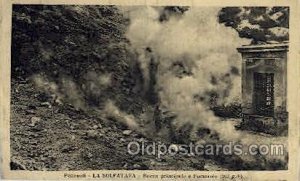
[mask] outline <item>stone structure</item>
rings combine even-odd
[[[288,118],[287,107],[287,58],[288,44],[274,44],[252,45],[243,46],[237,49],[242,55],[242,102],[243,124],[247,126],[254,127],[256,130],[273,133],[277,133],[276,128],[277,130],[282,126],[286,127]]]

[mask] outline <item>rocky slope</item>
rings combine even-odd
[[[36,81],[36,78],[42,78],[43,82],[50,82],[56,86],[55,90],[41,85],[39,87],[49,92],[59,95],[61,100],[74,105],[78,108],[83,109],[87,106],[100,106],[108,98],[115,100],[120,107],[132,110],[139,110],[120,105],[125,97],[133,96],[132,90],[136,83],[135,77],[139,77],[138,71],[135,70],[135,55],[130,49],[129,43],[124,36],[128,19],[124,18],[117,8],[112,6],[43,6],[39,5],[29,6],[21,6],[15,5],[13,13],[12,60],[12,77],[16,79],[19,75],[24,78],[30,78]],[[68,90],[71,95],[67,94]],[[98,78],[102,76],[102,80]],[[135,97],[139,97],[138,93]]]
[[[130,115],[139,115],[149,108],[147,100],[143,99],[138,88],[142,82],[135,55],[124,35],[129,20],[124,17],[115,6],[20,6],[16,5],[13,9],[12,64],[11,150],[11,169],[47,170],[132,169],[167,169],[200,170],[204,169],[204,162],[202,158],[168,157],[159,161],[153,156],[130,156],[127,152],[127,144],[131,141],[151,140],[152,138],[140,130],[129,130],[129,122],[120,121],[122,115],[130,120]],[[106,108],[107,101],[113,101],[116,108]],[[141,128],[146,126],[139,118],[138,123]],[[107,109],[108,114],[114,115],[104,116],[102,111]]]
[[[21,169],[32,170],[73,170],[124,169],[129,170],[136,169],[143,170],[147,169],[172,170],[204,170],[204,161],[201,157],[181,156],[172,157],[167,155],[162,159],[158,159],[154,156],[145,156],[139,155],[133,156],[127,153],[127,144],[132,141],[143,142],[152,141],[152,140],[115,122],[113,122],[102,117],[85,114],[84,112],[76,110],[73,106],[57,106],[50,103],[50,100],[40,100],[44,98],[43,92],[36,91],[33,85],[27,81],[12,82],[11,143],[11,168],[19,170]]]

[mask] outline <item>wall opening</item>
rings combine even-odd
[[[263,116],[268,116],[273,117],[274,115],[274,73],[261,73],[255,72],[254,75],[254,95],[253,93],[254,99],[253,97],[255,108],[255,114]]]

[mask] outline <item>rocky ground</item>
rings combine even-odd
[[[150,156],[129,156],[126,146],[130,141],[139,140],[151,141],[152,137],[148,137],[121,125],[115,120],[109,120],[105,117],[94,113],[90,110],[80,111],[84,106],[77,104],[79,100],[94,107],[101,107],[107,99],[112,99],[120,109],[128,114],[139,115],[142,109],[146,108],[147,103],[138,92],[142,92],[138,87],[142,84],[141,73],[137,65],[137,57],[131,49],[125,34],[129,21],[115,6],[13,6],[12,55],[11,119],[11,169],[46,170],[133,169],[162,169],[201,170],[213,167],[213,160],[207,167],[203,158],[188,157],[168,157],[158,160]],[[51,86],[36,86],[37,81],[27,81],[33,77],[38,78],[42,74],[48,81],[57,86],[50,92]],[[109,86],[99,82],[99,77],[105,75],[111,79]],[[62,104],[55,96],[60,96],[64,103]],[[222,169],[216,165],[214,169]]]
[[[127,153],[127,144],[131,141],[151,141],[140,134],[133,131],[122,128],[115,124],[100,117],[96,117],[77,110],[71,106],[63,105],[57,106],[49,100],[43,98],[43,93],[35,90],[32,84],[26,81],[13,81],[12,86],[11,123],[11,156],[12,160],[11,165],[11,169],[46,170],[72,170],[113,169],[155,169],[164,170],[168,169],[173,170],[193,170],[216,169],[225,169],[215,165],[212,160],[205,165],[204,160],[201,158],[187,156],[165,157],[162,159],[157,159],[153,156],[132,156]]]

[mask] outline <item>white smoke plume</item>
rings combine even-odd
[[[134,116],[130,114],[128,114],[122,111],[116,106],[112,100],[108,100],[105,105],[104,109],[104,113],[105,117],[109,118],[113,118],[114,120],[118,121],[123,124],[127,126],[129,129],[133,130],[137,130],[138,126],[137,122]]]
[[[150,7],[140,7],[125,11],[129,16],[131,24],[127,32],[127,37],[130,41],[133,47],[140,53],[148,47],[152,49],[153,55],[158,63],[157,88],[160,96],[161,104],[177,114],[177,118],[174,124],[179,127],[187,123],[192,123],[196,129],[198,127],[206,127],[218,132],[223,139],[231,139],[238,136],[235,132],[233,125],[229,122],[219,120],[210,109],[209,99],[212,92],[218,94],[218,103],[225,104],[240,98],[240,76],[231,73],[232,66],[240,69],[241,65],[241,61],[236,49],[238,46],[249,43],[249,41],[241,39],[234,30],[218,23],[217,17],[219,8],[191,8],[180,16],[174,16],[163,22],[159,21],[159,17],[162,9]],[[143,66],[148,63],[146,58],[140,58],[139,60]],[[196,96],[202,97],[201,101],[194,100]],[[182,72],[188,73],[182,76]],[[139,57],[146,57],[142,55]]]
[[[41,90],[46,93],[50,94],[52,96],[52,100],[50,100],[54,103],[62,104],[63,103],[69,103],[73,105],[76,109],[80,109],[84,110],[86,106],[84,101],[83,96],[79,90],[75,82],[70,79],[70,78],[66,77],[62,77],[58,83],[55,82],[50,80],[45,76],[38,74],[34,74],[31,78],[33,82],[39,90]]]
[[[93,71],[90,71],[83,75],[83,81],[79,82],[79,81],[75,82],[74,80],[67,76],[63,76],[59,79],[55,81],[48,78],[44,75],[38,74],[32,75],[31,79],[38,89],[52,96],[53,98],[52,102],[55,102],[60,104],[67,103],[73,105],[76,109],[87,110],[87,105],[86,101],[83,97],[90,97],[95,99],[102,96],[104,90],[111,85],[111,74],[107,73],[102,73],[100,74]]]

